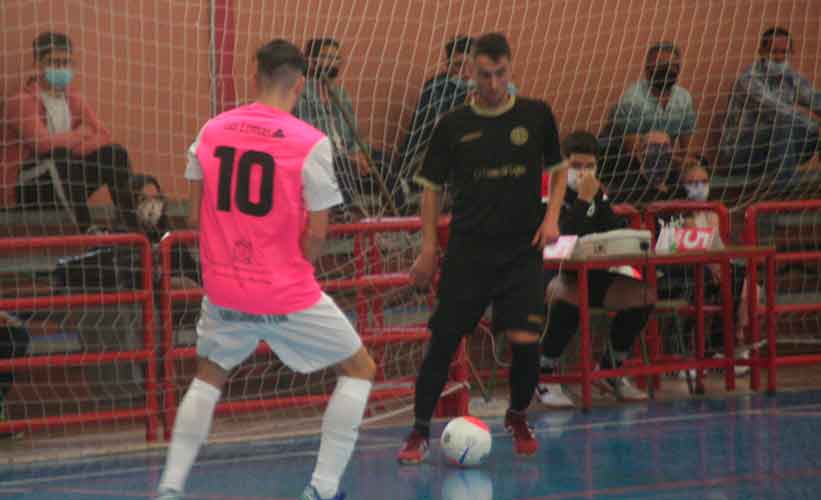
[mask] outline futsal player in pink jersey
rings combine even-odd
[[[251,354],[263,339],[285,365],[302,374],[336,365],[340,374],[323,419],[321,440],[314,474],[299,500],[344,500],[338,484],[354,448],[376,367],[350,323],[329,296],[323,293],[314,275],[313,261],[318,255],[327,233],[328,209],[343,202],[333,171],[331,146],[327,136],[290,114],[304,86],[305,61],[298,48],[279,38],[258,49],[256,81],[258,96],[256,102],[221,114],[207,122],[190,148],[185,176],[192,184],[192,224],[200,226],[200,254],[205,295],[197,328],[198,371],[178,409],[164,472],[159,484],[158,500],[179,499],[199,450],[208,435],[216,405],[229,372]]]

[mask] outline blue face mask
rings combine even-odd
[[[767,72],[772,75],[782,75],[786,72],[789,67],[789,64],[787,60],[780,62],[778,62],[771,60],[766,61]]]
[[[45,79],[54,89],[65,89],[71,82],[73,78],[73,71],[69,68],[56,68],[50,67],[45,69]]]

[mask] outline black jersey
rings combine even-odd
[[[453,202],[452,234],[467,236],[515,238],[524,237],[531,238],[544,218],[545,208],[541,200],[541,177],[544,166],[553,167],[561,163],[558,128],[550,107],[544,101],[512,97],[510,103],[498,112],[490,113],[470,104],[460,106],[443,117],[436,127],[420,173],[416,179],[420,184],[437,189],[447,182],[452,192]]]

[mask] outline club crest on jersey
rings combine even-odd
[[[510,135],[510,139],[513,145],[517,146],[521,146],[528,142],[529,136],[528,130],[523,126],[517,126],[511,131]]]

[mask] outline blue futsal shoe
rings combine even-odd
[[[334,496],[330,498],[322,498],[313,486],[309,485],[305,489],[302,494],[299,498],[299,500],[345,500],[346,495],[342,492],[339,492]]]

